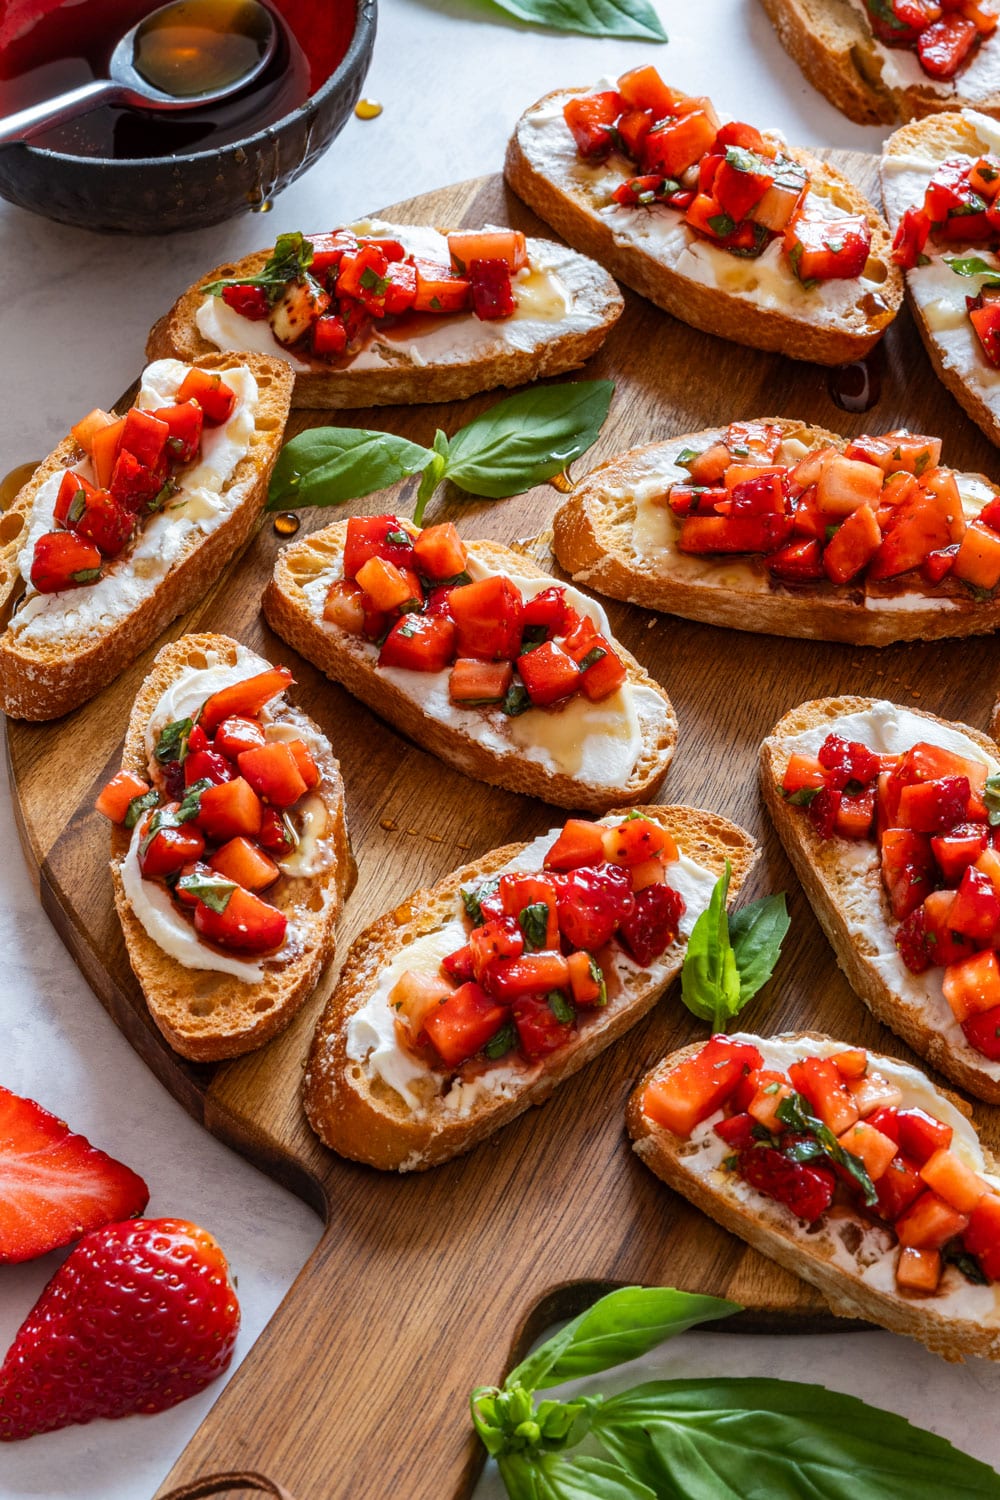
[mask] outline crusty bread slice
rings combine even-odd
[[[870,25],[859,6],[847,0],[761,0],[781,43],[812,84],[842,113],[860,124],[892,124],[970,105],[989,114],[1000,113],[1000,93],[966,81],[967,69],[961,70],[954,81],[936,81],[913,68],[914,82],[901,87],[882,78],[886,53],[907,56],[905,51],[884,48],[874,36]],[[987,38],[982,45],[988,48],[996,44]]]
[[[789,804],[779,790],[795,737],[807,731],[830,727],[845,715],[870,712],[879,700],[847,696],[808,701],[784,715],[760,746],[760,775],[763,797],[780,838],[848,982],[874,1015],[949,1079],[987,1102],[1000,1103],[1000,1065],[990,1063],[967,1042],[942,993],[940,968],[932,968],[921,976],[910,976],[896,953],[893,937],[896,927],[882,883],[877,845],[820,838],[803,809]],[[932,714],[911,707],[897,711],[928,727],[945,725],[969,738],[980,750],[999,760],[997,745],[980,731],[964,724],[952,725]]]
[[[334,957],[334,925],[357,876],[347,830],[344,793],[339,766],[327,741],[303,713],[283,699],[272,707],[273,718],[319,736],[321,781],[316,789],[329,815],[324,841],[332,846],[333,864],[313,876],[287,877],[269,891],[267,899],[289,917],[289,937],[283,950],[263,963],[264,979],[252,984],[230,974],[183,966],[152,939],[134,912],[126,894],[121,869],[131,843],[131,833],[121,825],[112,825],[111,868],[115,899],[130,962],[143,991],[152,1018],[172,1048],[186,1058],[201,1062],[239,1056],[262,1045],[286,1027]],[[210,664],[236,665],[243,650],[236,641],[222,635],[200,634],[181,637],[161,649],[136,698],[123,745],[122,768],[148,779],[146,731],[151,715],[169,685],[188,672]],[[263,668],[252,657],[247,676]]]
[[[546,323],[531,339],[520,336],[525,324],[479,322],[472,313],[459,315],[463,324],[473,326],[479,347],[464,353],[459,339],[448,355],[419,353],[419,335],[411,342],[374,338],[384,362],[375,368],[341,367],[296,353],[295,360],[309,368],[295,370],[292,406],[336,409],[404,403],[455,401],[496,387],[511,387],[578,368],[597,351],[623,311],[624,303],[616,284],[602,267],[566,247],[528,238],[529,259],[551,261],[572,300],[571,316]],[[203,299],[202,287],[217,280],[255,275],[269,258],[269,249],[217,267],[185,292],[150,332],[146,358],[175,357],[191,362],[218,351],[201,333],[194,318]],[[405,244],[406,226],[385,226],[395,231]],[[268,325],[246,324],[256,334]],[[275,342],[274,354],[280,356],[283,349]],[[509,325],[518,336],[504,334]],[[442,327],[456,320],[442,319]]]
[[[83,632],[73,624],[81,590],[58,596],[64,603],[65,629],[37,641],[26,640],[10,619],[25,587],[17,561],[37,493],[52,474],[81,462],[85,455],[71,436],[64,439],[21,489],[0,522],[0,668],[0,706],[9,717],[39,720],[55,718],[81,705],[112,680],[174,619],[200,598],[217,579],[230,558],[246,543],[262,511],[271,471],[281,446],[291,392],[291,375],[286,363],[261,355],[199,358],[198,367],[223,373],[246,364],[256,380],[260,397],[250,447],[224,488],[234,499],[227,518],[207,535],[192,534],[156,590],[113,620]],[[132,547],[109,564],[106,574],[128,573]]]
[[[589,1012],[576,1038],[541,1063],[504,1064],[514,1075],[501,1090],[478,1095],[468,1110],[447,1110],[428,1073],[427,1104],[415,1113],[396,1092],[347,1054],[347,1024],[362,1007],[388,965],[418,938],[444,926],[463,910],[459,894],[462,885],[478,884],[507,865],[527,846],[507,845],[452,873],[435,887],[415,892],[405,903],[367,928],[355,941],[348,954],[335,991],[317,1027],[304,1080],[304,1102],[312,1126],[326,1144],[343,1155],[385,1170],[423,1170],[463,1153],[532,1106],[542,1104],[558,1084],[577,1071],[649,1011],[682,966],[686,938],[680,935],[657,963],[655,980],[634,968],[620,970],[622,989],[602,1009]],[[717,814],[680,806],[645,806],[638,810],[671,831],[681,854],[719,876],[728,858],[732,868],[730,898],[735,897],[759,853],[752,836]],[[696,913],[687,912],[684,920],[688,931]]]
[[[347,522],[338,522],[281,550],[263,598],[263,610],[271,627],[301,654],[422,747],[475,779],[541,798],[555,805],[604,812],[611,806],[640,801],[664,776],[673,754],[677,732],[676,717],[665,691],[619,643],[615,646],[627,668],[629,684],[651,691],[658,699],[656,717],[640,719],[642,742],[639,757],[625,786],[589,782],[526,758],[513,742],[504,751],[478,742],[459,728],[432,715],[374,666],[370,645],[325,621],[304,592],[306,587],[341,563]],[[494,570],[532,578],[549,576],[526,557],[494,542],[469,543],[470,556]]]
[[[669,482],[682,482],[685,474],[674,467],[673,457],[686,446],[698,452],[724,437],[724,429],[711,429],[615,455],[587,474],[560,505],[553,520],[553,547],[558,561],[576,582],[611,597],[707,623],[763,633],[882,646],[899,641],[989,633],[1000,626],[1000,602],[991,599],[981,603],[957,586],[913,592],[905,609],[895,606],[900,594],[893,582],[864,591],[852,585],[817,584],[771,585],[765,569],[730,557],[685,557],[672,546],[645,554],[635,541],[637,497],[655,492],[660,474],[670,474]],[[808,451],[833,445],[843,449],[848,440],[837,434],[790,419],[766,417],[759,420],[782,428],[783,441],[800,442]],[[1000,493],[985,476],[971,476],[993,495]]]
[[[797,148],[783,148],[810,171],[813,181],[847,212],[864,214],[872,230],[871,251],[866,272],[872,284],[858,287],[857,296],[838,316],[819,321],[805,294],[799,294],[789,276],[789,308],[775,308],[769,299],[755,297],[754,261],[728,256],[727,277],[743,277],[746,284],[737,291],[706,284],[674,268],[681,244],[676,235],[655,237],[651,232],[642,245],[634,243],[605,216],[614,182],[630,175],[622,158],[619,171],[614,158],[599,172],[577,163],[570,130],[558,137],[559,149],[553,149],[548,126],[539,130],[530,117],[549,118],[565,100],[589,90],[577,88],[551,91],[522,115],[508,145],[505,167],[507,182],[524,201],[570,243],[606,266],[614,276],[685,323],[735,342],[813,362],[832,365],[857,360],[871,349],[895,316],[902,298],[902,278],[890,258],[890,240],[884,219],[842,173]],[[651,230],[655,215],[682,223],[673,210],[655,207],[621,211],[640,216],[640,223]]]
[[[865,1319],[915,1339],[950,1362],[972,1355],[1000,1359],[1000,1314],[990,1288],[974,1288],[986,1295],[973,1316],[959,1298],[906,1296],[863,1275],[874,1224],[852,1213],[831,1211],[809,1229],[785,1207],[751,1188],[734,1174],[719,1170],[695,1170],[698,1147],[651,1120],[642,1109],[646,1086],[701,1050],[698,1042],[671,1054],[641,1080],[628,1102],[627,1121],[636,1152],[649,1169],[708,1216],[795,1275],[817,1287],[836,1316]],[[782,1034],[771,1039],[741,1035],[739,1039],[758,1044],[767,1059],[768,1042],[801,1045],[803,1055],[821,1055],[850,1046],[812,1032]],[[938,1100],[967,1117],[970,1112],[963,1100],[922,1080]],[[903,1068],[896,1060],[869,1052],[870,1060],[881,1073]],[[948,1270],[951,1287],[964,1287],[959,1271]],[[996,1170],[991,1156],[983,1149],[986,1171]]]
[[[985,361],[972,322],[965,318],[962,339],[949,340],[949,348],[932,327],[918,292],[924,267],[905,273],[907,299],[936,374],[968,415],[994,443],[1000,445],[1000,374]],[[883,196],[890,225],[894,231],[905,207],[922,208],[923,198],[903,204],[894,193],[887,163],[893,158],[928,162],[925,180],[929,180],[937,164],[949,158],[965,156],[976,158],[995,149],[978,134],[974,116],[953,112],[911,122],[894,133],[884,144],[881,169]],[[937,250],[932,239],[925,248],[936,264],[944,253],[957,257],[982,253],[974,246],[967,252],[958,241]],[[964,292],[975,295],[981,282],[976,278],[954,278]]]

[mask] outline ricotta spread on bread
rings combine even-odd
[[[377,985],[346,1023],[346,1051],[349,1061],[363,1068],[370,1079],[378,1079],[397,1094],[416,1116],[426,1110],[428,1090],[436,1090],[433,1106],[459,1118],[468,1115],[484,1095],[497,1099],[511,1096],[544,1071],[545,1062],[493,1065],[469,1080],[443,1078],[401,1047],[396,1036],[395,1014],[389,1003],[390,993],[405,970],[436,971],[442,959],[467,942],[467,932],[459,909],[449,922],[406,945],[380,970]],[[679,933],[687,938],[699,914],[706,909],[718,876],[682,854],[666,867],[666,883],[683,895],[686,909],[679,922]],[[559,828],[537,837],[495,875],[541,872],[544,858],[563,830]],[[644,970],[619,946],[613,963],[620,975],[641,975],[652,986],[677,964],[670,950]],[[598,821],[611,825],[618,820],[612,816]],[[475,889],[475,880],[464,888]]]
[[[1000,1062],[991,1061],[971,1047],[942,992],[942,968],[932,968],[916,975],[907,968],[898,951],[882,881],[879,849],[872,841],[839,839],[828,846],[829,858],[837,873],[836,897],[851,936],[867,964],[877,971],[901,1004],[919,1011],[927,1026],[944,1039],[950,1051],[991,1078],[1000,1080]],[[1000,762],[956,728],[881,700],[869,710],[827,719],[799,734],[782,738],[781,751],[814,756],[830,732],[863,744],[876,753],[901,754],[923,740],[986,766],[990,776],[1000,772]]]
[[[228,421],[203,430],[200,458],[178,474],[178,490],[162,509],[149,518],[131,548],[111,563],[97,582],[63,593],[28,593],[10,621],[10,629],[19,644],[57,643],[65,634],[85,640],[104,632],[152,596],[170,571],[197,543],[224,523],[242,498],[230,483],[239,464],[249,451],[259,399],[257,382],[251,370],[243,365],[226,371],[226,381],[237,397]],[[57,469],[36,492],[18,559],[20,575],[28,582],[38,537],[55,529],[54,507],[66,469]],[[172,359],[158,361],[145,368],[135,405],[141,410],[155,410],[173,401],[192,366]],[[90,459],[75,464],[73,471],[92,481],[94,476]]]
[[[659,203],[635,208],[611,202],[611,194],[631,173],[613,160],[592,166],[582,159],[563,115],[563,106],[581,90],[566,90],[552,95],[524,115],[517,139],[531,166],[549,180],[587,200],[592,211],[604,221],[618,245],[641,250],[671,270],[698,283],[753,302],[757,306],[825,326],[836,326],[856,310],[865,295],[878,296],[885,280],[884,267],[876,276],[826,280],[807,288],[798,280],[784,255],[780,234],[757,258],[742,258],[699,237],[685,222],[683,213]],[[839,186],[813,175],[803,206],[807,217],[834,220],[856,214],[857,207],[838,200]],[[604,79],[583,93],[617,89],[617,81]],[[763,133],[783,146],[783,140],[773,131]]]
[[[777,1216],[787,1232],[802,1240],[804,1253],[816,1252],[856,1275],[873,1290],[891,1295],[897,1292],[895,1277],[898,1240],[890,1225],[867,1220],[850,1211],[829,1210],[820,1221],[808,1226],[793,1217],[788,1210],[768,1199],[736,1173],[725,1170],[723,1163],[733,1150],[714,1130],[724,1113],[721,1108],[694,1128],[689,1140],[678,1149],[682,1169],[703,1180],[711,1189],[772,1221]],[[885,1056],[870,1054],[875,1071],[902,1091],[901,1109],[921,1109],[953,1129],[951,1148],[967,1166],[982,1175],[990,1185],[1000,1189],[1000,1179],[989,1174],[975,1126],[915,1068]],[[1000,1308],[996,1286],[970,1283],[953,1264],[945,1266],[939,1291],[926,1304],[938,1313],[984,1324],[1000,1323]],[[804,1057],[828,1058],[844,1051],[843,1042],[806,1036],[763,1038],[735,1032],[731,1041],[754,1044],[763,1055],[765,1068],[783,1071]]]
[[[416,365],[455,365],[478,361],[512,350],[530,351],[550,337],[557,325],[560,332],[587,331],[603,322],[603,308],[594,306],[593,267],[582,256],[554,242],[528,238],[529,266],[512,278],[516,309],[509,318],[484,321],[469,313],[437,316],[414,323],[404,317],[396,328],[376,330],[362,349],[345,361],[337,361],[335,368],[374,370],[390,368],[404,361]],[[203,297],[194,316],[201,336],[219,350],[259,352],[285,358],[296,372],[305,373],[331,369],[330,362],[305,359],[275,339],[268,321],[248,321],[216,296]],[[451,264],[447,237],[436,229],[367,219],[344,226],[358,235],[390,237],[402,241],[408,252],[436,264]]]
[[[448,725],[498,755],[516,754],[521,758],[538,763],[549,772],[569,775],[597,785],[625,786],[642,753],[644,725],[663,726],[670,712],[663,698],[649,688],[626,681],[619,689],[598,703],[580,696],[555,709],[531,708],[514,718],[499,710],[465,709],[451,702],[449,691],[450,668],[439,672],[419,672],[403,668],[378,666],[379,647],[358,638],[355,644],[370,660],[371,668],[421,707],[426,715]],[[342,556],[302,588],[313,620],[324,632],[336,634],[339,628],[324,619],[324,604],[331,584],[342,576]],[[600,633],[611,639],[611,628],[601,604],[566,585],[566,601],[581,615],[591,617]],[[518,576],[504,571],[526,602],[553,585],[551,576]],[[467,571],[472,582],[497,572],[480,562],[471,543]]]
[[[277,963],[296,943],[294,921],[290,923],[283,948],[263,962],[228,955],[200,940],[162,882],[143,878],[137,853],[144,833],[141,818],[134,828],[127,853],[121,861],[120,872],[126,896],[138,921],[155,944],[184,968],[228,974],[252,985],[264,978],[264,962]],[[245,647],[239,647],[236,662],[228,664],[209,652],[204,667],[190,669],[174,678],[159,699],[146,725],[145,746],[150,777],[154,784],[162,773],[154,757],[158,737],[165,725],[196,716],[209,696],[269,669],[269,663]],[[336,857],[331,816],[321,796],[314,791],[302,800],[295,813],[302,825],[298,846],[277,863],[283,875],[296,878],[319,875],[333,867]],[[260,712],[266,742],[295,739],[304,741],[322,771],[329,771],[334,754],[328,741],[299,710],[284,702],[280,692]],[[323,893],[324,904],[332,896],[329,891]]]

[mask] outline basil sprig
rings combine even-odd
[[[220,914],[225,911],[237,884],[220,876],[195,872],[182,876],[177,880],[176,888],[197,898],[212,911]]]
[[[569,1380],[606,1371],[701,1323],[741,1310],[737,1304],[669,1289],[629,1287],[604,1297],[533,1352],[509,1374],[502,1387],[482,1387],[471,1393],[472,1424],[496,1463],[510,1500],[706,1500],[745,1500],[751,1494],[775,1500],[921,1500],[986,1500],[998,1493],[998,1476],[991,1468],[896,1415],[819,1386],[765,1378],[682,1379],[648,1382],[608,1397],[592,1394],[535,1400],[535,1394]],[[586,1436],[589,1453],[577,1448]]]
[[[648,0],[493,0],[498,7],[525,22],[558,30],[583,33],[589,35],[639,39],[656,42],[666,42],[668,38],[654,9]]]
[[[186,757],[188,740],[194,726],[192,718],[188,717],[181,720],[171,722],[164,726],[157,740],[154,754],[157,762],[164,763],[176,760],[182,763]]]
[[[954,273],[964,277],[972,277],[982,275],[987,275],[994,278],[992,285],[1000,285],[1000,281],[996,280],[1000,275],[1000,267],[989,264],[980,257],[975,256],[965,257],[946,257],[944,259]]]
[[[199,291],[204,295],[219,296],[226,287],[244,285],[261,287],[267,291],[269,302],[273,305],[288,284],[305,278],[313,259],[313,245],[299,231],[278,236],[273,251],[259,273],[251,277],[222,279],[202,286]]]
[[[499,402],[459,430],[450,440],[439,428],[429,449],[393,434],[373,430],[333,427],[308,429],[284,445],[272,475],[267,504],[269,510],[335,505],[378,491],[417,473],[422,473],[413,520],[421,525],[426,504],[445,479],[467,493],[497,499],[519,494],[561,472],[595,443],[608,411],[614,387],[610,381],[580,382],[528,389]]]
[[[789,923],[783,893],[758,900],[727,916],[726,903],[732,867],[727,859],[724,871],[715,885],[708,907],[698,917],[689,938],[682,973],[682,1000],[693,1015],[710,1022],[715,1032],[725,1031],[728,1024],[769,979],[774,970]]]
[[[801,1093],[793,1093],[780,1101],[775,1110],[777,1117],[794,1131],[809,1138],[781,1145],[782,1154],[797,1162],[809,1162],[823,1157],[846,1170],[859,1186],[867,1206],[874,1207],[878,1202],[876,1190],[863,1161],[841,1145],[833,1131],[814,1113],[808,1100]]]

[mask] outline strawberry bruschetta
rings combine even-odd
[[[101,791],[96,808],[111,820],[114,894],[129,957],[154,1021],[175,1051],[198,1062],[236,1056],[261,1045],[287,1025],[333,956],[335,921],[355,878],[339,767],[327,738],[283,696],[294,681],[286,667],[274,667],[227,636],[192,634],[163,647],[138,694],[126,735],[121,769]]]
[[[579,482],[555,512],[553,545],[557,559],[575,580],[617,598],[709,623],[747,630],[881,646],[896,641],[992,632],[1000,622],[1000,492],[983,477],[943,468],[941,439],[900,431],[849,439],[786,419],[762,419],[676,438],[612,457]]]
[[[994,443],[1000,443],[1000,186],[1000,121],[967,109],[911,123],[892,135],[883,149],[881,174],[887,217],[894,233],[893,258],[905,273],[908,300],[935,371],[962,407]]]
[[[811,1032],[766,1038],[748,1035],[718,1036],[670,1055],[640,1082],[630,1101],[627,1120],[637,1154],[653,1172],[720,1224],[819,1289],[836,1315],[864,1318],[916,1339],[950,1361],[969,1355],[1000,1359],[1000,1181],[961,1100],[937,1088],[915,1067]]]
[[[687,324],[744,344],[828,365],[855,360],[870,350],[895,316],[902,296],[902,280],[889,255],[889,237],[884,220],[845,176],[818,159],[747,123],[725,121],[708,98],[691,96],[665,84],[652,66],[642,66],[588,89],[560,89],[545,96],[522,115],[508,147],[505,172],[512,189],[571,243],[606,266],[617,277]]]
[[[596,810],[642,800],[667,772],[676,739],[676,717],[664,691],[613,637],[602,607],[576,589],[561,585],[522,555],[493,542],[464,543],[451,522],[421,530],[392,514],[338,522],[282,550],[264,596],[263,611],[274,630],[295,649],[420,745],[470,776],[567,807]]]
[[[193,365],[168,358],[145,368],[134,405],[121,416],[98,409],[89,413],[42,463],[5,512],[0,530],[0,706],[11,718],[52,719],[79,706],[111,680],[178,615],[200,598],[250,535],[262,509],[289,408],[292,376],[284,362],[260,354],[212,356]]]
[[[347,956],[338,984],[317,1029],[305,1077],[304,1098],[311,1124],[326,1144],[342,1154],[386,1170],[422,1170],[462,1153],[548,1095],[644,1015],[680,970],[686,939],[729,860],[734,896],[757,857],[751,836],[719,816],[685,807],[652,806],[610,815],[598,823],[574,819],[527,844],[505,846],[448,876],[434,888],[417,892],[361,934]]]
[[[950,1079],[981,1099],[1000,1104],[1000,863],[994,824],[1000,820],[1000,754],[991,739],[966,725],[947,723],[931,714],[879,700],[847,697],[807,702],[784,716],[761,746],[761,785],[768,810],[851,986],[875,1015]]]
[[[500,228],[452,232],[367,219],[324,234],[281,236],[274,248],[217,268],[187,291],[151,331],[146,356],[198,360],[204,353],[252,349],[285,359],[295,374],[293,405],[332,408],[459,399],[480,391],[511,385],[576,368],[598,349],[624,309],[617,285],[600,266],[564,246]]]

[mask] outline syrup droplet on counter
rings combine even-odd
[[[569,493],[575,487],[575,482],[572,478],[568,470],[566,470],[553,476],[549,479],[548,483],[559,492],[563,494]]]
[[[38,466],[38,462],[30,462],[16,466],[0,480],[0,511],[5,510],[15,497],[18,492],[31,476]]]
[[[843,410],[853,413],[864,413],[877,404],[881,393],[882,361],[881,350],[877,348],[861,360],[832,368],[828,376],[828,393],[832,401]]]
[[[362,98],[357,103],[354,110],[355,116],[362,120],[371,120],[377,118],[383,111],[383,106],[379,101],[368,98]]]
[[[301,524],[300,518],[292,512],[283,512],[275,516],[273,523],[273,529],[279,535],[285,537],[293,536],[298,530]]]

